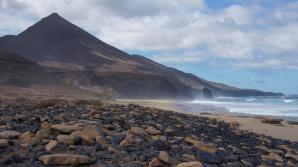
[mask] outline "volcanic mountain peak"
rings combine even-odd
[[[125,58],[129,59],[126,53],[103,42],[77,26],[67,21],[56,13],[53,13],[35,24],[16,36],[4,37],[0,38],[0,49],[10,51],[12,50],[20,55],[37,62],[44,64],[59,64],[64,63],[83,66],[91,66],[93,67],[106,64],[106,65],[110,65],[114,63],[117,63],[115,59],[121,59]],[[63,64],[59,66],[63,68]]]
[[[75,25],[66,20],[62,17],[56,13],[54,13],[44,18],[18,35],[19,38],[30,38],[37,37],[50,38],[54,40],[64,38],[64,41],[65,40],[74,39],[78,37],[78,36],[87,35],[92,36],[86,32]],[[66,36],[69,38],[65,38]]]
[[[71,86],[86,87],[93,89],[98,87],[106,89],[110,88],[115,92],[125,97],[184,97],[201,96],[203,88],[209,88],[214,94],[232,96],[275,95],[272,93],[263,92],[254,90],[244,90],[208,81],[191,74],[185,73],[176,69],[170,68],[141,56],[135,55],[130,55],[118,49],[103,42],[77,26],[64,19],[55,12],[35,24],[16,36],[6,36],[0,38],[0,50],[15,53],[35,63],[34,69],[41,69],[45,66],[53,68],[47,68],[59,73],[59,82],[70,84]],[[48,78],[52,78],[52,73],[48,75]],[[13,66],[10,62],[7,66]],[[40,73],[34,76],[42,76]],[[31,76],[28,76],[27,80],[29,81]],[[7,64],[6,60],[3,64]],[[44,74],[48,73],[45,70]]]

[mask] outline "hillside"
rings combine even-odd
[[[162,65],[142,56],[129,54],[105,43],[73,24],[69,22],[57,14],[53,13],[27,29],[18,35],[14,36],[10,35],[6,36],[0,38],[0,50],[17,54],[29,60],[38,64],[45,69],[50,69],[50,75],[46,74],[45,77],[52,81],[52,74],[59,79],[54,79],[60,84],[65,84],[89,90],[106,89],[110,91],[114,95],[118,97],[168,98],[192,98],[203,95],[202,88],[209,88],[214,95],[223,96],[259,96],[278,95],[270,92],[264,92],[256,90],[241,89],[205,80],[192,74],[185,73],[176,69]],[[21,80],[29,81],[31,78],[25,75]],[[56,84],[58,83],[47,82],[51,84]],[[43,84],[38,82],[34,81],[34,83]],[[3,80],[2,75],[0,80]],[[10,82],[5,83],[10,85]]]

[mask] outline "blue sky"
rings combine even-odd
[[[0,36],[8,34],[17,34],[37,21],[53,12],[57,12],[68,20],[78,25],[102,40],[132,54],[140,54],[166,65],[188,72],[193,73],[208,80],[224,83],[239,87],[281,92],[289,94],[298,94],[298,0],[288,0],[182,0],[150,0],[125,0],[121,1],[115,0],[45,0],[41,1],[31,0],[0,0]]]

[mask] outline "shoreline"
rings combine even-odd
[[[189,167],[194,166],[293,166],[298,163],[298,142],[293,142],[242,130],[234,122],[228,123],[215,118],[198,116],[185,112],[177,112],[185,109],[167,101],[146,101],[134,100],[134,104],[122,105],[133,101],[113,101],[120,104],[114,104],[100,101],[86,100],[69,101],[65,100],[44,100],[39,102],[17,103],[9,105],[3,105],[0,109],[0,150],[0,166],[16,167],[25,164],[32,166],[38,166],[45,167],[49,165],[56,166],[60,165],[109,166],[146,166],[150,167],[165,166]],[[147,103],[139,106],[135,103]],[[155,107],[149,107],[151,103]],[[155,108],[158,107],[166,110]]]
[[[197,112],[185,105],[183,105],[183,101],[179,102],[171,100],[156,100],[148,99],[144,100],[136,99],[116,99],[110,103],[127,104],[136,104],[148,107],[152,107],[167,110],[204,117],[217,119],[229,123],[233,123],[237,122],[239,125],[239,129],[242,130],[255,133],[260,135],[264,135],[279,139],[289,140],[294,142],[298,142],[298,125],[291,125],[286,122],[286,120],[292,120],[285,117],[274,116],[258,115],[253,115],[237,113],[233,113],[226,111],[212,111],[204,112],[204,107],[197,110],[201,110]],[[274,119],[283,119],[282,123],[279,125],[264,123],[261,120],[265,118]]]

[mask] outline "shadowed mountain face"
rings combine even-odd
[[[39,84],[43,85],[54,84],[56,85],[59,84],[58,79],[55,75],[47,71],[45,67],[43,67],[16,54],[0,51],[0,84],[4,84],[22,87],[27,87],[33,84]]]
[[[188,74],[173,68],[166,67],[142,56],[128,54],[103,42],[80,28],[54,13],[29,28],[23,32],[16,36],[5,36],[0,38],[0,50],[16,53],[21,56],[31,61],[39,64],[38,67],[51,70],[49,74],[59,78],[58,82],[91,90],[99,88],[103,88],[111,91],[114,95],[123,97],[186,98],[192,98],[196,96],[203,96],[202,92],[203,88],[209,88],[214,95],[229,96],[258,96],[275,95],[274,93],[270,93],[253,90],[248,90],[240,89],[225,85],[207,81],[192,74]]]

